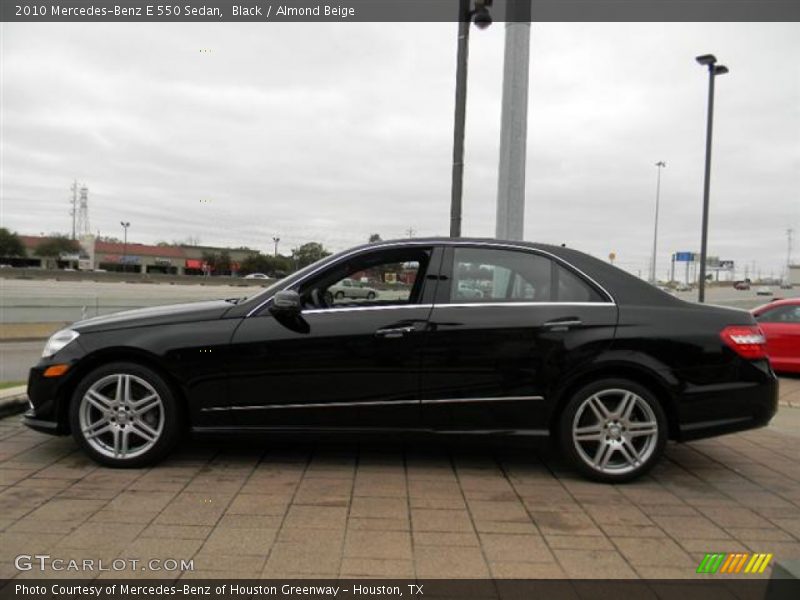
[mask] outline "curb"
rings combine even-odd
[[[24,412],[28,406],[28,399],[27,394],[24,392],[13,395],[11,395],[0,398],[0,418],[3,418]]]
[[[22,385],[0,391],[0,418],[19,413],[25,411],[28,405],[27,386]]]

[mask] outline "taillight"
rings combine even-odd
[[[766,339],[760,327],[756,325],[751,326],[729,326],[723,329],[720,334],[721,339],[732,349],[741,356],[748,359],[760,359],[766,357]]]

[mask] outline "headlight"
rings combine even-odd
[[[66,329],[54,333],[48,340],[42,353],[42,358],[50,357],[76,339],[80,335],[77,331]]]

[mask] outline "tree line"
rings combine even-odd
[[[292,250],[291,255],[272,255],[253,250],[238,266],[237,272],[242,274],[259,273],[276,276],[282,276],[304,267],[331,254],[320,242],[308,242]],[[74,254],[80,251],[79,243],[62,234],[54,234],[41,242],[34,251],[34,256],[52,259],[57,258],[63,253]],[[0,257],[9,258],[26,257],[26,250],[18,234],[3,227],[0,231]],[[234,263],[228,249],[217,251],[203,251],[202,260],[216,273],[224,273],[233,271]],[[157,245],[164,246],[169,245],[162,242]],[[116,241],[111,238],[103,241]]]

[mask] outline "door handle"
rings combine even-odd
[[[375,336],[379,337],[388,338],[398,338],[403,337],[407,334],[413,333],[416,329],[412,326],[404,326],[406,327],[390,328],[380,329],[375,332]]]
[[[583,325],[580,319],[572,317],[551,320],[544,323],[544,327],[557,330],[565,330],[571,327],[575,327]]]

